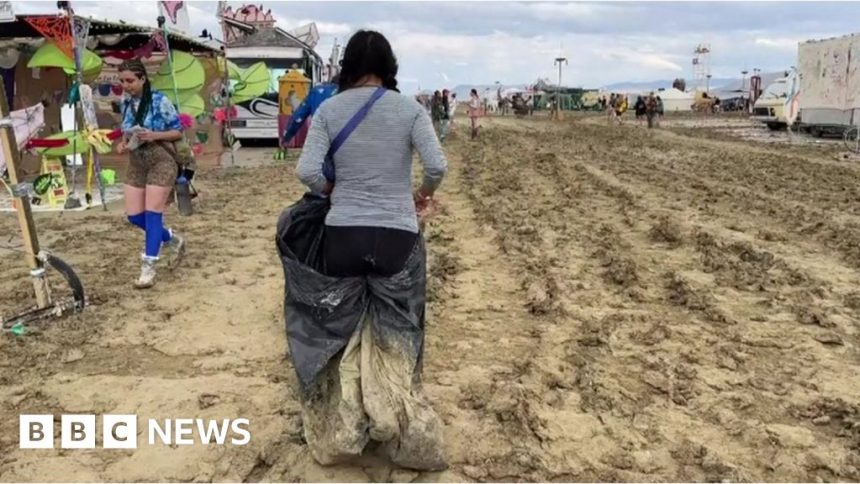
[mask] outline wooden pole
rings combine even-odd
[[[16,203],[16,209],[26,255],[26,261],[31,271],[37,304],[40,309],[50,305],[50,294],[43,264],[37,256],[40,251],[36,230],[29,199],[23,184],[19,185],[18,165],[20,156],[16,141],[13,127],[9,118],[10,109],[7,103],[6,91],[2,79],[0,79],[0,147],[6,160],[14,198],[13,203]]]

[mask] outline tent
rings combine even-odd
[[[691,111],[691,107],[694,102],[694,95],[691,93],[681,91],[675,88],[667,88],[667,89],[655,91],[655,95],[659,96],[663,102],[664,110],[667,113],[672,112]]]

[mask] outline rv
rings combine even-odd
[[[291,70],[298,70],[315,85],[323,79],[323,60],[313,49],[319,39],[315,24],[311,24],[289,32],[276,27],[272,13],[254,5],[246,5],[234,11],[220,2],[218,16],[221,21],[227,59],[241,69],[247,69],[260,63],[264,63],[268,72],[269,86],[265,93],[247,99],[243,98],[235,104],[236,116],[231,119],[230,124],[233,136],[238,139],[260,139],[277,140],[279,123],[279,79]],[[240,81],[233,80],[231,88],[241,87]]]
[[[763,123],[771,130],[785,129],[788,125],[787,110],[788,97],[791,87],[796,80],[796,73],[793,69],[787,76],[776,80],[765,88],[760,97],[755,102],[751,119]]]

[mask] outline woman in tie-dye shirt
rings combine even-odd
[[[172,250],[174,265],[184,252],[184,240],[171,230],[163,226],[163,212],[177,176],[176,149],[173,142],[182,139],[182,126],[176,109],[170,100],[162,93],[153,89],[143,64],[137,59],[124,62],[119,68],[119,78],[124,91],[122,103],[122,129],[124,136],[117,149],[121,153],[129,152],[129,162],[124,189],[127,217],[131,223],[145,231],[145,251],[142,257],[141,275],[134,285],[139,288],[149,288],[155,283],[155,267],[162,244]]]

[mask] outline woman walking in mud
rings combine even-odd
[[[148,288],[154,285],[160,250],[163,244],[174,253],[171,265],[175,265],[183,254],[185,243],[182,237],[163,225],[163,212],[177,176],[176,149],[173,142],[182,139],[182,126],[176,109],[170,100],[162,93],[153,89],[142,61],[134,59],[123,62],[119,67],[119,77],[124,93],[121,104],[123,138],[116,148],[119,153],[130,152],[127,179],[124,186],[125,204],[128,221],[145,232],[145,249],[142,255],[141,272],[134,286],[138,288]]]
[[[471,139],[474,140],[478,137],[478,131],[479,127],[478,120],[481,114],[481,109],[482,105],[476,89],[472,89],[470,94],[469,109],[469,115],[471,123]]]
[[[424,397],[419,383],[423,355],[424,309],[426,283],[424,241],[419,229],[419,215],[428,206],[448,167],[429,115],[414,99],[400,94],[397,88],[398,64],[388,40],[376,31],[359,31],[349,40],[344,53],[338,95],[323,103],[311,128],[297,166],[297,177],[314,192],[330,193],[330,207],[325,220],[321,273],[286,273],[288,287],[308,283],[318,277],[327,294],[342,286],[355,295],[333,301],[319,293],[329,312],[306,311],[311,295],[292,293],[303,301],[292,304],[288,290],[286,309],[287,331],[294,365],[301,381],[305,436],[314,459],[326,465],[360,454],[370,440],[382,443],[380,450],[397,465],[419,469],[440,469],[446,466],[441,443],[441,422]],[[423,164],[423,184],[412,192],[412,151],[417,151]],[[337,314],[340,334],[327,333],[314,340],[314,328],[333,323],[322,314]]]
[[[431,113],[434,129],[441,142],[444,142],[447,132],[448,100],[440,91],[435,91],[432,103]]]

